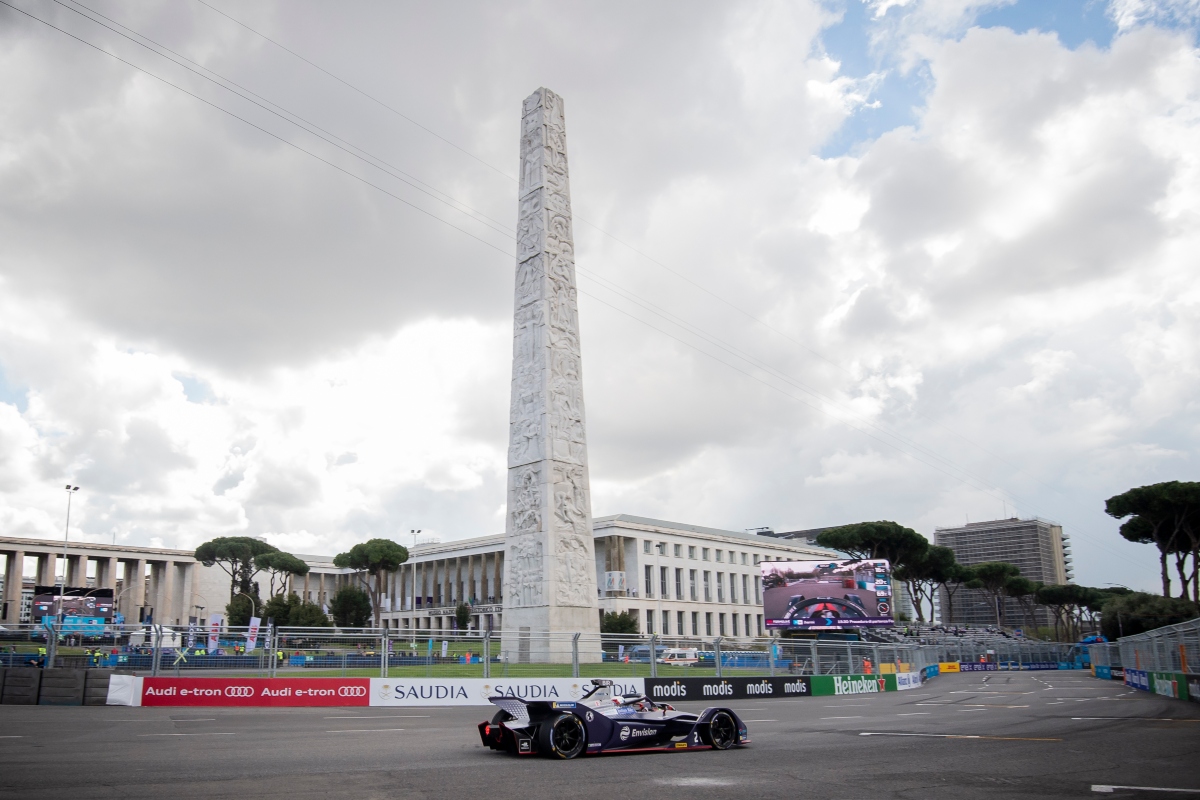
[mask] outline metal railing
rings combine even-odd
[[[287,628],[259,630],[258,648],[248,649],[248,629],[227,627],[210,649],[207,632],[193,627],[145,626],[108,627],[95,632],[65,632],[49,636],[46,627],[37,624],[0,632],[0,666],[44,665],[113,667],[151,675],[211,674],[372,677],[671,677],[875,674],[918,671],[942,661],[988,661],[1014,665],[1065,660],[1068,645],[1010,640],[948,642],[933,644],[748,637],[700,637],[564,633],[528,631],[453,632],[373,629]]]
[[[1115,642],[1090,645],[1089,652],[1093,664],[1124,667],[1152,672],[1200,673],[1200,618],[1133,635],[1124,637]]]

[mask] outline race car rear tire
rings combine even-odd
[[[491,721],[491,725],[499,725],[500,723],[508,721],[514,718],[510,713],[503,709],[498,709]]]
[[[574,758],[584,752],[587,744],[585,728],[581,720],[572,714],[563,714],[543,723],[539,728],[539,750],[547,756],[565,759]]]
[[[726,750],[737,744],[737,727],[736,723],[730,714],[724,711],[716,711],[709,721],[709,738],[711,746],[718,750]]]

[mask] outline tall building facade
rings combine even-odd
[[[1023,577],[1046,584],[1065,584],[1073,581],[1072,561],[1069,542],[1060,525],[1046,520],[1009,518],[984,522],[970,523],[960,527],[935,529],[935,544],[951,548],[959,563],[968,566],[988,562],[1008,562],[1018,567]],[[944,589],[939,594],[943,624],[989,625],[997,622],[993,598],[985,591],[960,588],[954,594],[951,602]],[[1016,627],[1026,626],[1029,615],[1015,599],[1004,598],[1004,615],[1006,624]],[[1033,620],[1040,626],[1052,624],[1049,611],[1043,608],[1035,610]]]

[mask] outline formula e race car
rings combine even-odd
[[[730,708],[710,707],[697,714],[676,711],[671,705],[656,702],[643,695],[629,696],[612,695],[612,680],[593,679],[589,690],[578,702],[531,701],[510,697],[490,697],[490,702],[499,707],[491,721],[478,723],[482,743],[492,749],[519,755],[541,754],[550,757],[566,759],[609,752],[630,752],[704,750],[709,749],[724,750],[751,742],[745,724]]]

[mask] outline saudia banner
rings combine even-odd
[[[442,705],[469,706],[489,705],[488,698],[494,696],[515,697],[528,700],[569,701],[580,699],[590,688],[587,678],[544,679],[534,678],[457,679],[419,678],[409,679],[398,678],[394,679],[371,679],[370,706],[419,706]],[[614,679],[613,693],[618,694],[642,694],[645,690],[643,678]]]

